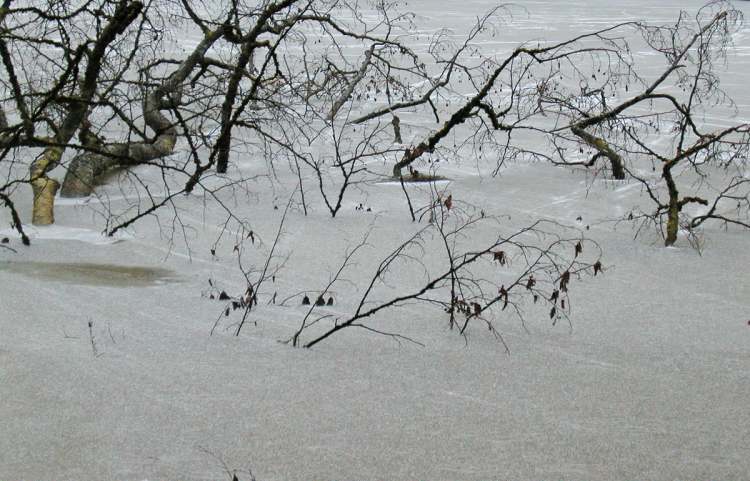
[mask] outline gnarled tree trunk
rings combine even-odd
[[[157,92],[151,92],[145,98],[143,108],[146,125],[157,133],[155,140],[150,142],[115,143],[99,145],[91,144],[86,146],[92,150],[78,155],[72,160],[62,185],[61,193],[62,197],[84,197],[91,194],[99,178],[104,174],[114,168],[129,167],[167,156],[173,153],[177,138],[177,132],[175,127],[159,110],[165,106],[162,99],[156,98]]]
[[[147,94],[143,103],[144,121],[156,134],[155,140],[148,142],[136,142],[103,144],[89,143],[90,151],[80,154],[72,160],[63,183],[61,194],[66,197],[82,197],[90,195],[101,175],[114,168],[130,167],[170,155],[174,152],[177,136],[175,125],[160,111],[179,104],[182,85],[198,63],[202,61],[210,46],[224,34],[225,28],[220,27],[215,30],[207,32],[202,40],[188,58],[180,64],[179,68],[173,73],[158,87]]]

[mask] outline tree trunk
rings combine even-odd
[[[61,148],[53,147],[49,147],[31,164],[31,184],[33,196],[32,224],[37,225],[49,225],[54,223],[54,199],[59,187],[59,183],[55,180],[47,177],[46,173],[52,169],[59,163],[63,152]]]
[[[84,119],[92,99],[96,92],[99,76],[106,50],[119,34],[120,36],[140,13],[145,6],[139,1],[130,2],[121,0],[113,15],[87,53],[87,64],[81,81],[78,86],[78,93],[72,102],[69,110],[59,125],[54,138],[55,147],[47,147],[41,155],[30,165],[30,173],[33,196],[33,204],[32,223],[36,225],[48,225],[54,223],[54,198],[60,184],[46,175],[60,163],[65,147],[73,137]]]
[[[667,214],[668,216],[665,242],[665,246],[669,247],[673,245],[676,241],[679,228],[679,214],[680,210],[678,205],[670,203]]]
[[[159,110],[163,103],[154,92],[147,94],[143,107],[146,124],[157,133],[155,140],[150,142],[117,143],[89,146],[93,150],[78,155],[71,161],[62,186],[61,195],[65,197],[84,197],[90,195],[102,175],[116,168],[129,167],[167,156],[173,153],[177,138],[177,132],[175,127]]]
[[[682,206],[679,200],[679,192],[672,176],[671,169],[674,164],[670,163],[666,163],[663,168],[662,175],[668,187],[669,201],[667,208],[667,225],[665,241],[665,246],[671,246],[676,242],[679,225],[679,216]]]
[[[161,113],[162,109],[173,107],[179,104],[182,85],[195,67],[204,57],[209,48],[224,34],[226,28],[220,27],[215,30],[207,32],[191,54],[164,83],[147,94],[143,103],[144,121],[156,134],[156,138],[150,142],[112,143],[110,144],[88,145],[93,150],[79,155],[72,160],[64,181],[61,194],[66,197],[83,197],[91,194],[98,179],[105,173],[114,168],[129,167],[173,154],[177,139],[177,130],[171,121]]]
[[[35,225],[49,225],[54,223],[54,198],[60,186],[59,182],[46,176],[35,179],[31,182],[33,197],[32,223]]]

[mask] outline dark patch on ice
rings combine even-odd
[[[177,281],[177,275],[172,271],[167,269],[138,266],[128,266],[112,264],[33,262],[0,262],[0,271],[15,273],[30,277],[73,284],[115,287],[148,287]]]
[[[413,173],[404,176],[400,178],[393,178],[393,181],[400,182],[402,179],[404,183],[418,183],[441,182],[445,182],[451,180],[448,178],[443,176],[432,174],[426,174],[415,171]]]

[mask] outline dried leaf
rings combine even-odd
[[[504,300],[502,310],[506,310],[508,303],[508,292],[505,288],[503,284],[499,290],[499,298]]]
[[[563,293],[568,291],[568,284],[570,280],[570,271],[566,271],[561,275],[560,280],[560,289]]]

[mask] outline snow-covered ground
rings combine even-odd
[[[643,201],[640,188],[542,164],[510,165],[498,177],[480,177],[463,167],[443,166],[439,173],[451,179],[447,188],[455,200],[481,206],[491,214],[511,216],[502,230],[542,217],[583,228],[603,248],[604,275],[573,283],[571,323],[552,324],[545,315],[530,314],[525,325],[510,317],[496,325],[511,352],[478,326],[464,338],[451,331],[441,310],[415,305],[389,311],[372,322],[379,328],[396,331],[424,343],[422,347],[355,329],[345,330],[308,351],[277,342],[290,337],[306,312],[297,297],[283,305],[265,305],[273,291],[281,298],[323,287],[344,256],[369,230],[371,247],[333,294],[337,302],[321,311],[333,315],[349,312],[379,257],[415,232],[399,184],[365,184],[348,193],[341,211],[333,220],[317,198],[308,217],[297,206],[290,210],[278,249],[288,260],[238,338],[228,329],[240,316],[222,317],[224,302],[207,298],[209,282],[235,296],[244,290],[230,234],[214,247],[223,225],[220,209],[199,196],[178,199],[181,223],[172,234],[172,213],[147,218],[116,240],[100,237],[103,213],[126,204],[128,192],[113,186],[101,188],[109,199],[58,203],[56,227],[31,229],[32,247],[10,238],[15,253],[0,247],[0,480],[196,480],[241,479],[276,480],[703,479],[746,479],[750,470],[750,247],[747,231],[706,226],[701,255],[682,239],[675,248],[664,249],[654,232],[644,231],[635,241],[633,225],[612,222]],[[672,20],[682,8],[695,11],[702,1],[537,1],[517,2],[529,11],[509,26],[507,40],[561,38],[614,22],[645,17],[654,22]],[[272,185],[260,178],[253,195],[236,197],[236,212],[249,219],[259,240],[242,254],[247,264],[263,264],[296,177],[282,173]],[[483,0],[447,1],[411,0],[407,7],[419,13],[424,28],[452,27],[458,35],[493,2]],[[737,102],[739,117],[750,117],[746,80],[750,67],[750,36],[746,30],[737,37],[723,82]],[[427,198],[426,186],[409,186],[415,199]],[[29,215],[29,199],[18,197],[23,215]],[[208,334],[218,317],[221,321],[213,337]],[[750,16],[748,2],[736,3]]]

